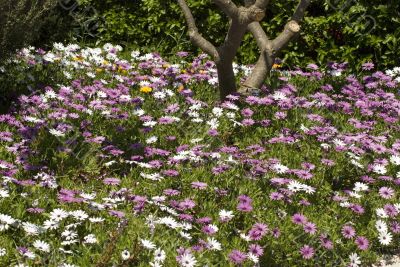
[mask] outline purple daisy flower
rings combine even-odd
[[[297,213],[293,215],[292,218],[292,222],[296,224],[302,224],[304,225],[307,221],[307,219],[303,214]]]
[[[307,245],[304,245],[300,250],[300,252],[303,258],[306,259],[311,259],[314,255],[315,251],[313,250],[315,249]]]
[[[345,238],[350,239],[354,237],[356,233],[355,229],[352,226],[347,225],[343,226],[343,227],[341,231],[342,234]]]
[[[392,188],[388,187],[381,187],[379,190],[379,194],[382,198],[387,199],[389,199],[393,197],[395,193],[395,192]]]
[[[358,236],[355,241],[355,242],[360,250],[367,250],[369,247],[369,243],[368,239],[362,236]]]
[[[233,250],[228,256],[229,260],[233,263],[236,264],[240,264],[244,262],[247,257],[246,254],[238,250]]]
[[[264,251],[264,250],[260,245],[256,244],[251,244],[248,249],[249,253],[251,253],[259,257],[263,255]]]
[[[303,228],[305,232],[310,234],[313,235],[316,233],[317,229],[316,225],[315,224],[311,222],[308,222],[304,224],[303,227]]]

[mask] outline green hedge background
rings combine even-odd
[[[352,67],[357,67],[363,62],[372,60],[382,68],[394,67],[400,63],[400,1],[396,0],[314,0],[308,10],[308,14],[302,27],[302,35],[286,49],[282,55],[287,66],[302,65],[312,62],[324,64],[328,61],[348,61]],[[186,33],[185,21],[175,0],[80,0],[81,5],[94,7],[104,20],[100,25],[99,34],[101,42],[109,42],[123,44],[130,48],[148,51],[156,51],[166,55],[172,54],[179,50],[192,51],[196,50],[189,42]],[[210,0],[188,0],[201,32],[216,44],[220,43],[224,37],[228,23],[227,19]],[[274,37],[281,31],[297,4],[298,0],[271,0],[263,25],[269,36]],[[251,35],[246,35],[238,57],[238,62],[245,63],[254,63],[258,55],[257,47]],[[243,1],[233,1],[239,4]]]
[[[122,45],[128,49],[137,49],[148,52],[155,51],[167,56],[183,50],[198,52],[190,43],[186,34],[186,26],[181,12],[175,0],[18,0],[14,2],[9,0],[0,0],[1,6],[0,13],[7,13],[6,3],[22,3],[26,6],[57,1],[58,3],[34,24],[27,24],[18,16],[13,17],[6,14],[0,22],[0,28],[5,29],[5,24],[11,37],[2,36],[1,54],[6,55],[6,51],[30,44],[43,47],[50,46],[54,41],[76,42],[86,45],[98,45],[108,42]],[[400,0],[314,0],[308,10],[307,16],[302,27],[302,33],[281,55],[287,67],[296,66],[303,66],[311,62],[324,64],[328,61],[349,62],[351,67],[359,67],[361,63],[372,60],[381,68],[389,68],[400,64]],[[210,0],[188,0],[201,32],[216,44],[221,43],[227,30],[227,19]],[[281,31],[297,4],[298,0],[271,0],[264,20],[261,24],[272,39]],[[259,55],[256,45],[251,35],[246,35],[237,58],[238,63],[254,63]],[[15,30],[10,31],[10,26],[14,25]],[[234,0],[238,5],[243,1]],[[24,25],[36,25],[28,28]]]

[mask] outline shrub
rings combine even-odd
[[[360,66],[362,62],[372,59],[381,67],[393,67],[400,56],[400,50],[398,45],[400,38],[400,21],[399,16],[400,2],[395,0],[376,0],[372,6],[369,1],[363,0],[354,2],[347,0],[327,0],[323,1],[314,1],[308,9],[309,13],[301,34],[295,43],[289,45],[287,51],[283,51],[287,65],[304,65],[309,62],[314,62],[322,64],[329,60],[349,62],[352,67]],[[157,51],[165,55],[174,53],[179,50],[194,51],[186,35],[185,23],[176,1],[172,0],[125,1],[113,0],[81,0],[82,5],[95,7],[99,14],[104,17],[104,24],[100,26],[101,33],[100,37],[103,42],[116,42],[146,51]],[[209,0],[189,1],[200,31],[215,43],[221,43],[228,23]],[[284,3],[277,1],[271,1],[263,26],[272,38],[281,31],[297,3],[295,0],[289,0]],[[244,63],[254,62],[257,58],[257,46],[248,33],[239,52],[238,61]],[[373,18],[376,23],[375,27],[370,31],[365,26],[366,18]],[[244,1],[233,1],[238,4]]]
[[[7,57],[11,53],[25,45],[29,44],[38,39],[42,25],[44,24],[46,15],[48,15],[49,11],[55,8],[57,4],[57,0],[1,0],[0,5],[0,61]]]

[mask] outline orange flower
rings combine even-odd
[[[282,66],[279,64],[273,64],[272,68],[275,69],[279,68]]]

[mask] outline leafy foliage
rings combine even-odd
[[[394,67],[400,55],[398,44],[400,39],[400,21],[399,17],[400,2],[393,0],[387,1],[381,0],[375,1],[373,6],[366,0],[354,2],[347,0],[326,0],[324,1],[315,1],[311,4],[302,32],[297,41],[292,44],[281,54],[288,66],[293,64],[302,65],[311,62],[322,64],[329,60],[334,61],[346,61],[355,67],[368,60],[373,60],[381,67]],[[113,0],[80,0],[81,5],[94,7],[104,19],[104,23],[100,27],[101,41],[124,44],[126,46],[145,51],[152,51],[156,50],[165,55],[172,54],[180,50],[193,51],[193,47],[186,36],[186,28],[184,20],[176,1],[172,0],[127,1]],[[214,43],[218,44],[223,40],[228,22],[225,16],[208,0],[188,1],[201,32]],[[297,0],[281,1],[271,1],[263,26],[272,37],[282,30],[298,1]],[[258,55],[257,47],[252,37],[248,34],[244,41],[237,60],[242,63],[254,63]],[[243,1],[234,1],[239,4]]]
[[[57,0],[0,0],[0,61],[17,49],[38,40],[41,33],[42,26],[47,21],[43,18],[50,14],[48,13],[57,6]]]

